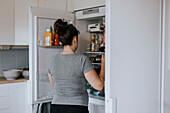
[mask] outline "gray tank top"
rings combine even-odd
[[[51,74],[53,79],[54,84],[54,88],[52,104],[71,105],[76,105],[87,106],[88,104],[88,96],[86,88],[86,84],[87,82],[85,78],[84,74],[92,69],[93,67],[89,58],[83,55],[78,54],[74,53],[75,54],[58,54],[54,56],[49,60],[48,69],[49,74]]]

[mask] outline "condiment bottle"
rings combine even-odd
[[[54,39],[54,46],[59,46],[59,43],[58,34],[55,34]]]
[[[95,46],[94,35],[92,35],[92,38],[90,44],[90,50],[91,52],[95,52]]]
[[[98,52],[100,47],[100,44],[98,35],[95,35],[95,51]]]
[[[100,45],[100,49],[98,49],[102,52],[105,52],[104,39],[102,38]]]
[[[53,43],[52,39],[53,41],[52,33],[50,29],[47,29],[45,33],[44,42],[44,46],[52,46],[52,41]]]

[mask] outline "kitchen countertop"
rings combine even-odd
[[[27,82],[28,79],[24,78],[13,80],[7,80],[3,77],[0,77],[0,84],[12,83],[23,82]]]

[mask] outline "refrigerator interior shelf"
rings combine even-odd
[[[104,33],[104,31],[89,31],[89,33]]]
[[[104,52],[84,52],[87,54],[94,54],[101,55],[106,53]]]
[[[48,48],[63,48],[63,46],[39,46],[37,47]]]
[[[101,63],[91,63],[94,65],[101,65]]]

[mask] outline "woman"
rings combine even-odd
[[[75,53],[75,52],[78,47],[78,36],[79,32],[72,24],[68,24],[60,19],[58,20],[57,20],[55,24],[55,28],[60,38],[59,39],[63,45],[64,46],[64,50],[60,53],[52,57],[49,61],[48,69],[49,73],[49,78],[51,83],[54,88],[54,93],[52,102],[51,107],[51,113],[88,113],[88,95],[86,89],[86,79],[92,86],[92,87],[98,90],[102,90],[104,86],[105,74],[105,59],[103,55],[102,57],[101,68],[100,77],[98,76],[91,63],[91,62],[88,57]]]

